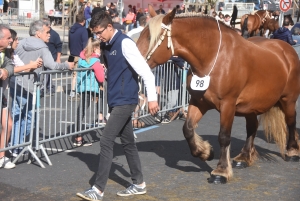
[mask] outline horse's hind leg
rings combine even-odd
[[[285,119],[288,129],[288,139],[286,149],[287,151],[285,155],[285,160],[288,161],[299,161],[299,153],[298,134],[296,128],[296,110],[295,112],[296,101],[286,101],[282,100],[284,101],[280,101],[282,108],[283,111],[285,115]]]
[[[258,122],[257,117],[255,114],[251,114],[246,116],[245,115],[246,120],[246,124],[247,136],[246,142],[243,148],[242,149],[240,154],[233,159],[233,166],[237,168],[244,168],[248,166],[251,166],[253,163],[257,158],[257,153],[254,144],[254,138],[255,138],[258,126]]]
[[[207,141],[203,141],[201,137],[195,133],[194,129],[197,127],[198,123],[203,116],[209,108],[206,103],[202,101],[200,104],[193,99],[193,97],[192,97],[189,103],[189,105],[187,117],[185,123],[183,127],[183,132],[191,151],[191,153],[194,157],[198,157],[202,160],[204,161],[208,160],[212,160],[214,156],[213,150],[211,146]]]

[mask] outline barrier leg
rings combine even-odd
[[[41,144],[40,143],[39,148],[42,152],[42,153],[44,156],[49,166],[52,166],[52,164],[46,151],[45,150],[44,146]]]
[[[14,160],[15,161],[11,162],[15,164],[25,151],[29,151],[31,155],[31,157],[33,157],[38,163],[42,168],[46,168],[45,167],[38,157],[37,156],[35,152],[34,152],[30,146],[26,146]],[[27,164],[30,164],[31,162],[31,160],[29,160]]]

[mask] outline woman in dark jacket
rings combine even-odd
[[[238,12],[237,7],[235,4],[233,7],[233,12],[231,16],[230,26],[231,25],[234,29],[235,27],[235,20],[236,22]]]
[[[141,16],[144,16],[143,9],[141,8],[137,11],[136,18],[136,22],[135,26],[136,28],[139,27],[139,20]]]

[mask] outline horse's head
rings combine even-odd
[[[173,50],[173,46],[171,36],[171,24],[176,13],[176,9],[166,15],[157,15],[155,11],[150,4],[148,10],[151,17],[152,17],[142,32],[137,42],[137,46],[141,53],[147,61],[148,65],[152,68],[159,64],[163,64],[171,58]]]

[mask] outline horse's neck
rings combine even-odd
[[[227,33],[227,27],[222,27],[221,22],[219,25],[221,30],[224,30],[220,32],[218,28],[217,22],[209,19],[201,19],[200,17],[199,21],[195,20],[195,24],[182,21],[173,25],[172,31],[177,31],[173,34],[176,38],[174,42],[175,46],[175,55],[177,51],[179,57],[181,57],[193,66],[193,70],[196,71],[201,70],[200,74],[207,74],[212,67],[217,54],[220,43],[221,34],[222,34],[223,39]],[[186,27],[186,30],[183,34],[182,27]],[[200,28],[194,28],[198,26]],[[174,28],[177,27],[177,29]]]

